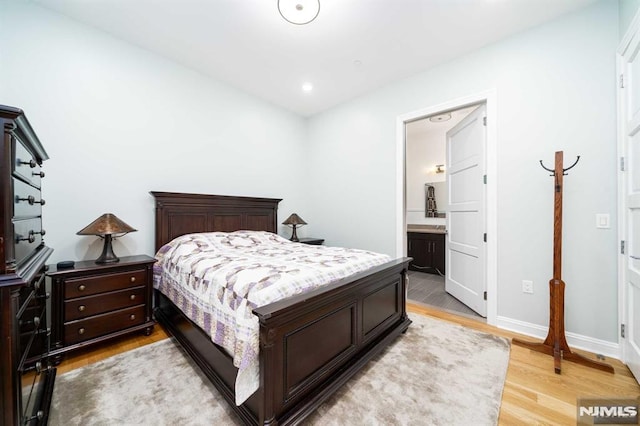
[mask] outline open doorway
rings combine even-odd
[[[449,263],[453,261],[466,262],[457,258],[458,251],[453,251],[454,255],[446,248],[450,246],[448,239],[448,221],[451,217],[449,192],[451,186],[450,169],[452,165],[448,154],[448,143],[456,134],[451,133],[473,112],[482,106],[473,105],[418,119],[405,124],[405,162],[406,166],[405,177],[407,240],[407,255],[413,259],[409,266],[410,276],[407,298],[412,301],[429,305],[443,310],[483,320],[483,316],[470,307],[464,297],[460,297],[452,286],[460,287],[464,293],[465,286],[449,279],[453,268]]]
[[[490,91],[407,114],[398,118],[398,163],[403,175],[399,176],[398,253],[413,258],[410,274],[408,299],[440,308],[448,311],[482,319],[486,316],[488,324],[495,324],[497,315],[496,251],[495,150],[495,122],[491,115],[495,115],[495,91]],[[477,141],[478,131],[482,134],[481,142],[474,149],[471,140]],[[470,295],[476,298],[475,302],[469,299]]]

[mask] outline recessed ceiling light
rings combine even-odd
[[[449,113],[445,113],[438,115],[429,117],[429,120],[432,122],[442,122],[447,121],[451,119],[451,114]]]
[[[311,92],[313,89],[313,85],[310,83],[304,83],[302,86],[302,90],[305,92]]]

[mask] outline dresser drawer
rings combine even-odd
[[[20,352],[22,355],[20,362],[20,370],[26,370],[30,365],[29,361],[37,357],[45,352],[46,340],[46,312],[44,306],[40,306],[38,310],[31,316],[20,321]]]
[[[145,316],[145,305],[133,307],[121,310],[67,323],[64,326],[64,344],[68,345],[81,342],[87,340],[144,323],[146,319]]]
[[[138,286],[145,285],[146,271],[143,269],[124,272],[101,275],[97,275],[78,278],[69,279],[65,281],[65,300],[69,299],[123,289]]]
[[[14,250],[16,263],[20,263],[25,258],[35,251],[42,244],[41,227],[41,218],[33,218],[35,219],[21,220],[14,221],[13,226],[15,240],[14,241]]]
[[[42,205],[45,201],[41,199],[41,194],[40,190],[19,180],[20,179],[13,178],[14,196],[14,217],[34,217],[41,216],[42,212]]]
[[[65,322],[78,319],[133,306],[145,303],[145,294],[146,288],[142,286],[96,295],[72,299],[64,301],[65,318]]]
[[[14,138],[15,143],[14,152],[14,168],[13,170],[14,174],[20,176],[34,185],[39,188],[41,187],[41,178],[43,175],[40,165],[34,157],[26,148],[19,139]]]
[[[45,290],[44,282],[45,276],[41,271],[28,285],[21,288],[19,297],[20,303],[20,307],[16,315],[20,334],[20,351],[22,354],[21,364],[24,369],[32,367],[33,363],[39,356],[47,351],[47,343],[48,339],[47,328],[46,299],[49,297]]]
[[[45,294],[44,289],[45,274],[40,273],[27,285],[20,288],[19,295],[19,302],[20,306],[16,318],[19,320],[26,315],[28,315],[28,311],[34,307],[41,305]]]

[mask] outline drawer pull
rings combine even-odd
[[[17,244],[21,242],[19,241],[28,241],[28,243],[32,243],[35,242],[35,236],[33,232],[34,231],[30,231],[28,236],[26,237],[20,234],[16,235],[16,242]]]
[[[45,236],[46,232],[43,228],[42,230],[37,232],[33,230],[30,230],[27,237],[23,237],[22,235],[17,235],[16,239],[16,243],[18,243],[21,241],[27,241],[31,243],[35,242],[35,235],[40,235]]]
[[[25,198],[22,198],[18,195],[16,195],[16,203],[18,203],[21,201],[26,201],[31,205],[38,204],[45,205],[46,201],[43,199],[37,201],[33,195],[30,195]]]
[[[83,284],[82,284],[78,286],[78,290],[80,291],[84,291],[86,288],[87,287]]]
[[[24,420],[24,424],[30,424],[35,420],[41,421],[44,417],[44,411],[39,409],[35,415],[29,418],[25,418]]]
[[[130,282],[132,282],[132,283],[136,281],[136,279],[133,275],[131,278],[130,276]]]
[[[132,300],[132,301],[136,299],[136,295],[135,294],[131,294],[133,295],[130,295],[130,300]]]
[[[33,177],[34,176],[41,176],[39,177],[43,178],[45,177],[45,173],[41,171],[41,172],[38,173],[32,172]]]
[[[40,318],[36,316],[31,320],[20,320],[19,324],[22,326],[24,325],[24,326],[33,324],[34,326],[34,328],[38,328],[41,322]]]
[[[80,305],[78,308],[79,311],[81,312],[85,311],[86,307],[85,305]]]
[[[50,298],[50,293],[48,292],[46,292],[43,294],[35,297],[38,299],[45,299],[45,300]]]
[[[32,168],[35,168],[37,165],[36,161],[32,159],[28,161],[25,161],[18,159],[17,162],[20,165],[29,165],[31,169]]]
[[[35,364],[35,369],[37,374],[40,374],[42,370],[42,363],[39,361],[38,360]]]
[[[130,316],[130,320],[135,320],[136,317],[135,314],[131,314]]]
[[[85,333],[85,328],[81,328],[78,330],[78,334],[82,335],[83,334]]]

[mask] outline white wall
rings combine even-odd
[[[0,103],[20,107],[24,110],[51,158],[44,166],[43,196],[47,201],[43,216],[47,244],[55,249],[51,262],[66,259],[93,259],[100,254],[102,242],[96,238],[76,236],[77,232],[104,212],[111,212],[138,230],[116,241],[113,250],[120,256],[143,253],[154,255],[154,208],[151,190],[283,198],[279,211],[279,223],[294,210],[307,219],[304,201],[307,196],[299,179],[302,174],[302,153],[306,136],[306,123],[302,118],[150,53],[71,20],[32,5],[0,1]],[[282,225],[280,232],[288,236],[290,231]]]
[[[425,183],[445,182],[447,173],[436,173],[436,164],[446,164],[446,128],[439,126],[429,127],[427,118],[407,124],[406,131],[406,224],[415,224],[445,225],[446,218],[425,217],[426,200]],[[446,211],[446,205],[440,202],[446,198],[446,188],[440,197],[436,197],[438,210],[442,212]]]
[[[640,8],[640,0],[619,0],[619,38],[622,39],[632,20]]]
[[[581,154],[581,162],[565,177],[563,278],[566,283],[566,327],[568,331],[617,343],[616,206],[616,101],[615,52],[618,41],[618,3],[605,0],[583,10],[472,53],[459,59],[390,85],[312,118],[309,123],[310,189],[314,195],[309,221],[314,222],[314,231],[330,244],[360,247],[395,255],[395,199],[395,146],[396,118],[400,115],[494,88],[497,94],[498,168],[498,234],[488,238],[498,238],[498,316],[545,326],[548,324],[548,282],[552,275],[553,203],[553,180],[540,166],[538,160],[552,164],[555,150],[564,150],[566,164]],[[595,213],[610,213],[613,228],[605,230],[595,228]],[[534,281],[534,295],[522,294],[520,282],[525,279]]]
[[[564,150],[567,161],[580,154],[583,160],[565,179],[564,279],[567,284],[567,331],[617,342],[616,235],[615,53],[620,19],[616,2],[603,0],[589,8],[386,87],[314,117],[309,122],[167,60],[32,5],[0,2],[0,103],[23,107],[52,158],[46,165],[44,226],[48,229],[47,241],[56,251],[52,260],[94,258],[99,254],[101,242],[74,234],[102,213],[110,211],[140,230],[115,242],[116,254],[153,253],[153,202],[149,190],[183,191],[283,198],[279,222],[295,210],[309,223],[300,233],[325,238],[328,244],[358,247],[395,254],[396,209],[395,129],[397,116],[492,88],[497,90],[498,156],[498,236],[498,262],[498,315],[545,326],[548,321],[547,281],[551,278],[552,208],[552,179],[537,165],[540,158],[551,163],[554,150]],[[610,213],[613,229],[595,230],[595,213]],[[520,291],[522,279],[534,280],[535,294],[527,295]]]

